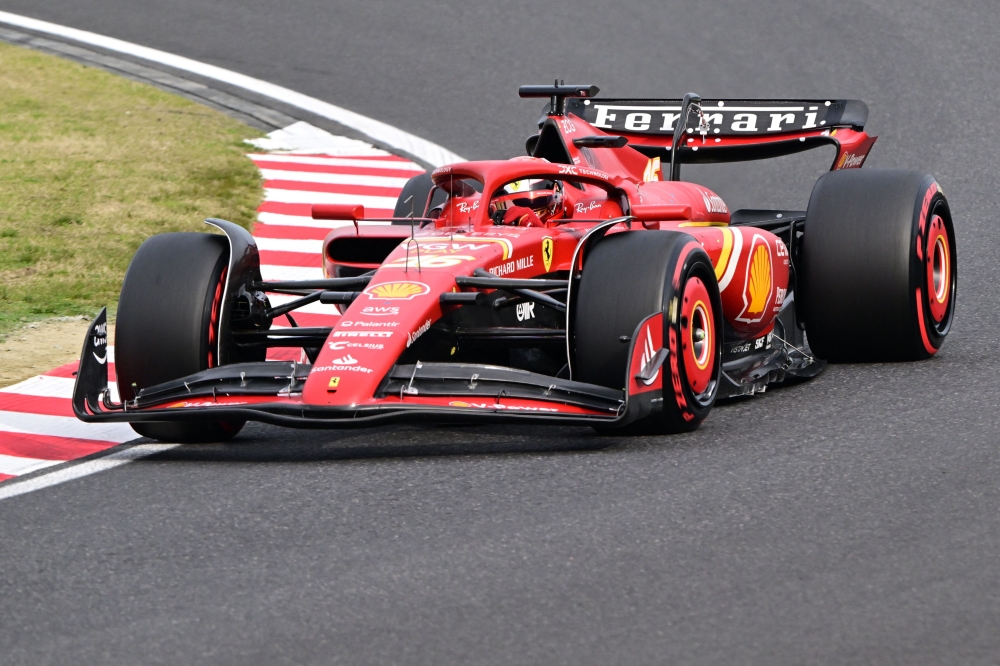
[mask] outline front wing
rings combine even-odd
[[[311,369],[309,365],[280,361],[226,365],[141,390],[134,401],[113,403],[108,388],[106,313],[103,309],[90,327],[83,349],[73,395],[74,414],[84,422],[253,421],[300,428],[339,428],[366,427],[399,421],[476,422],[529,422],[545,424],[623,426],[662,408],[661,391],[618,390],[499,366],[446,363],[422,363],[395,366],[384,379],[372,402],[350,406],[308,404],[302,401],[302,389]],[[644,363],[635,354],[640,331],[656,314],[638,326],[630,347],[630,374],[654,376],[666,357],[661,354]],[[627,387],[644,385],[627,376]]]

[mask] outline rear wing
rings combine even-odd
[[[831,144],[839,147],[832,169],[861,167],[876,139],[863,132],[868,116],[868,106],[860,100],[840,99],[812,100],[706,99],[701,102],[701,114],[688,114],[685,137],[678,151],[677,160],[681,163],[709,163],[752,160],[776,157]],[[565,113],[578,116],[600,132],[627,137],[629,146],[648,156],[669,160],[672,136],[681,113],[682,101],[678,99],[611,99],[570,97],[565,100]]]

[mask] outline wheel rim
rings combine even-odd
[[[716,351],[715,338],[715,330],[710,297],[707,289],[700,278],[692,276],[685,285],[681,312],[682,352],[688,384],[696,395],[701,394],[710,388]]]
[[[943,220],[940,216],[935,215],[932,219],[928,236],[925,256],[927,265],[926,287],[931,318],[937,323],[941,323],[947,316],[952,289],[952,272],[950,251],[947,234]]]

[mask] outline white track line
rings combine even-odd
[[[329,119],[358,131],[376,141],[413,155],[427,163],[435,166],[464,161],[461,157],[443,147],[390,125],[320,100],[268,82],[184,57],[98,34],[6,12],[0,11],[0,22],[88,44],[112,51],[123,53],[242,88]]]
[[[75,380],[71,378],[57,377],[39,375],[7,387],[0,388],[0,392],[5,392],[40,397],[71,399]]]
[[[75,464],[70,463],[66,466],[43,475],[21,481],[7,481],[0,485],[0,500],[6,499],[56,485],[92,474],[104,471],[139,459],[175,448],[179,444],[141,444],[117,451],[99,458]]]
[[[0,474],[18,476],[28,474],[42,469],[60,464],[63,461],[40,459],[0,454]]]
[[[321,157],[309,155],[249,154],[249,158],[256,162],[284,163],[323,166],[412,171],[416,174],[425,171],[420,166],[408,161],[368,159],[357,159],[338,157]]]
[[[262,279],[270,281],[299,280],[317,280],[326,278],[321,268],[291,266],[269,265],[261,265]]]
[[[95,423],[86,423],[70,416],[60,416],[22,412],[0,411],[0,432],[8,432],[23,433],[90,440],[121,443],[136,439],[138,436],[128,424],[111,422]]]
[[[321,254],[323,240],[307,240],[264,238],[255,238],[258,249],[262,251],[276,251],[305,253],[319,258]]]
[[[39,375],[4,388],[0,388],[0,392],[4,392],[37,397],[47,397],[71,400],[76,379]],[[113,402],[120,402],[116,382],[109,382],[109,399]]]
[[[290,182],[377,187],[402,189],[408,179],[392,177],[314,172],[291,171],[260,168],[262,178],[266,181],[280,180]]]
[[[386,197],[338,193],[318,192],[310,190],[296,190],[264,188],[264,202],[319,204],[338,204],[361,205],[367,208],[392,210],[396,206],[397,197]]]

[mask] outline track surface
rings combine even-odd
[[[997,191],[1000,91],[1000,20],[991,1],[778,2],[758,6],[734,1],[460,5],[392,0],[357,3],[172,0],[0,0],[6,10],[115,36],[255,75],[394,124],[472,158],[514,155],[531,129],[539,104],[516,99],[516,85],[559,78],[601,85],[607,95],[836,96],[863,98],[872,106],[870,132],[882,135],[867,165],[927,169],[937,174],[955,209],[960,257],[958,324],[937,358],[920,364],[834,367],[811,383],[716,409],[700,431],[683,437],[606,440],[576,429],[411,427],[336,433],[290,433],[258,425],[231,446],[184,447],[157,457],[0,504],[0,647],[4,663],[812,663],[995,663],[1000,656],[1000,324],[997,306]],[[817,164],[791,161],[751,172],[706,175],[732,205],[804,205]]]

